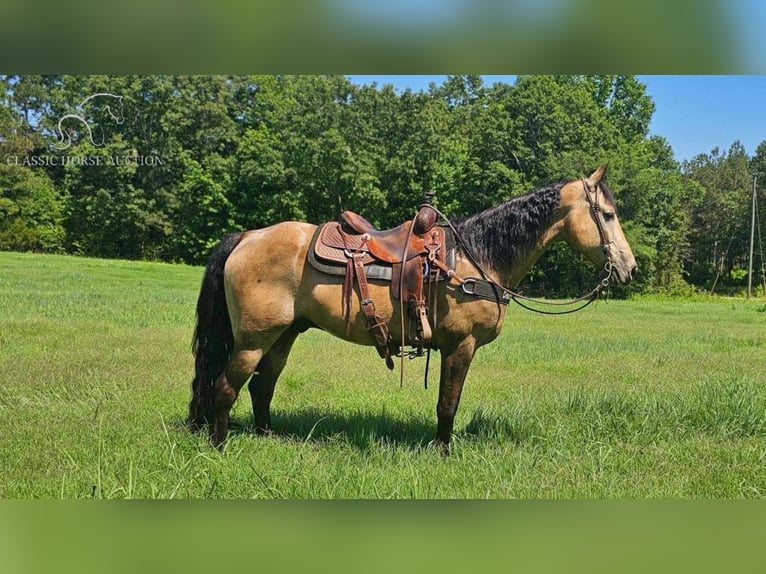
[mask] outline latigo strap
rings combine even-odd
[[[350,259],[353,263],[356,279],[359,286],[361,301],[361,307],[365,315],[368,329],[373,337],[374,344],[379,354],[385,361],[388,368],[392,370],[394,366],[390,353],[388,344],[391,338],[386,322],[376,312],[375,306],[373,301],[370,297],[366,275],[362,261],[362,254],[358,253],[353,253]]]

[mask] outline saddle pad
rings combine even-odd
[[[318,258],[329,261],[345,264],[347,260],[345,252],[346,246],[353,251],[361,246],[363,242],[361,235],[345,235],[345,241],[338,223],[330,222],[319,227],[315,235],[316,239],[313,250]],[[367,252],[362,259],[362,264],[367,265],[376,260]]]
[[[319,252],[326,253],[330,248],[324,247],[317,249],[318,241],[324,227],[334,225],[332,224],[325,224],[317,228],[312,238],[307,255],[308,263],[313,267],[319,271],[331,275],[344,276],[346,272],[346,257],[342,250],[340,252],[343,258],[342,261],[336,258],[337,253],[331,252],[329,258],[324,258],[316,253]],[[376,279],[384,281],[391,281],[392,275],[392,268],[390,265],[377,263],[370,263],[365,265],[368,279]]]

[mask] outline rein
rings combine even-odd
[[[506,305],[512,301],[527,310],[546,315],[561,315],[574,313],[583,309],[598,299],[601,293],[608,287],[613,271],[613,266],[609,253],[608,246],[613,242],[608,240],[601,220],[598,187],[593,193],[587,180],[583,179],[583,188],[599,233],[601,245],[607,260],[604,266],[604,276],[589,293],[571,300],[563,302],[546,301],[527,297],[521,294],[505,288],[488,278],[484,271],[468,248],[465,242],[446,216],[434,207],[439,216],[443,218],[453,233],[456,241],[474,267],[479,271],[481,278],[469,278],[463,279],[457,276],[454,271],[445,267],[443,270],[460,284],[464,293],[483,299]],[[569,306],[580,304],[577,308],[561,311],[548,311],[534,308],[525,303],[533,303],[553,307]],[[595,194],[595,199],[591,197],[591,193]]]

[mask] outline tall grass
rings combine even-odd
[[[190,349],[194,306],[202,270],[187,266],[2,253],[0,281],[0,498],[130,498],[241,497],[272,498],[474,498],[761,497],[766,493],[766,326],[761,301],[715,299],[704,302],[638,300],[601,302],[574,316],[543,317],[511,307],[501,338],[479,351],[469,374],[457,420],[453,456],[445,460],[429,444],[435,433],[438,353],[427,390],[422,387],[422,362],[409,362],[403,387],[369,348],[356,347],[314,330],[301,335],[278,384],[273,405],[275,437],[255,437],[247,392],[234,407],[232,432],[223,454],[211,449],[204,436],[190,434],[183,426],[193,365]]]

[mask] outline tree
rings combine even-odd
[[[736,140],[727,152],[721,154],[717,148],[709,154],[701,154],[683,164],[682,171],[688,180],[699,184],[704,190],[702,200],[692,213],[693,223],[690,239],[692,250],[688,271],[692,281],[713,291],[721,288],[730,290],[743,287],[744,282],[749,236],[749,200],[752,184],[749,159],[740,142]]]
[[[578,177],[607,155],[607,150],[615,150],[619,142],[617,129],[609,120],[606,108],[596,100],[591,82],[579,76],[520,76],[514,89],[507,94],[506,105],[520,135],[521,148],[515,151],[526,180],[538,185],[548,182],[552,179]]]
[[[35,105],[40,104],[41,92],[35,89],[32,97],[32,87],[39,84],[14,78],[2,77],[0,83],[6,96],[0,101],[0,204],[0,250],[38,251],[57,252],[63,248],[64,230],[62,226],[62,198],[44,171],[32,169],[30,158],[39,142],[28,123],[35,112]]]

